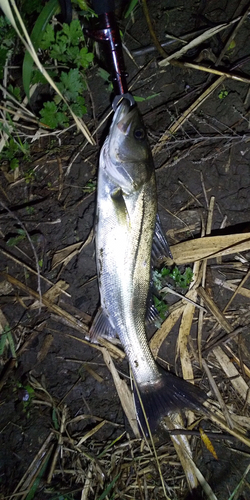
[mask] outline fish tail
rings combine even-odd
[[[202,390],[190,383],[166,371],[159,367],[161,376],[159,380],[156,384],[145,386],[139,386],[138,388],[140,395],[140,399],[136,387],[134,392],[137,417],[146,435],[148,435],[148,424],[152,433],[155,432],[162,418],[170,414],[186,409],[198,410],[202,408],[202,403],[208,398]],[[144,411],[147,419],[147,424],[145,420]],[[143,412],[142,405],[144,409]]]

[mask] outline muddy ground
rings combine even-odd
[[[1,361],[2,377],[8,372],[0,394],[0,484],[1,498],[7,498],[12,493],[52,430],[51,444],[55,445],[64,410],[69,423],[65,432],[70,448],[70,439],[77,441],[100,422],[92,416],[109,421],[86,444],[85,452],[97,456],[109,441],[121,435],[125,428],[133,440],[133,434],[125,418],[111,375],[104,362],[102,353],[87,343],[79,342],[85,338],[84,331],[74,329],[55,311],[43,306],[41,311],[28,287],[37,293],[37,276],[21,263],[36,269],[34,255],[30,242],[25,238],[14,246],[6,244],[11,236],[16,236],[22,222],[29,233],[42,268],[41,288],[43,294],[60,279],[69,286],[53,302],[88,326],[97,309],[99,300],[93,241],[89,242],[67,262],[54,266],[55,253],[59,250],[88,239],[93,227],[96,195],[95,186],[99,149],[110,124],[108,120],[95,137],[98,145],[83,147],[84,139],[75,127],[58,136],[43,133],[32,145],[32,163],[21,165],[18,180],[8,180],[2,164],[0,174],[2,207],[0,212],[1,246],[1,271],[6,272],[20,282],[10,285],[3,275],[0,302],[2,312],[11,330],[19,356],[10,368],[11,352],[6,348]],[[226,78],[165,143],[161,150],[154,153],[158,191],[159,214],[170,244],[199,236],[208,212],[207,200],[215,196],[212,232],[237,233],[249,231],[250,216],[249,193],[250,176],[249,117],[250,96],[248,83]],[[187,67],[157,66],[161,58],[156,51],[148,54],[134,55],[134,60],[124,53],[133,95],[148,99],[138,104],[144,119],[152,149],[157,146],[160,137],[218,77]],[[221,1],[151,2],[149,6],[153,26],[159,41],[165,41],[167,33],[178,37],[199,29],[230,21],[246,11],[249,2]],[[235,438],[212,439],[218,457],[217,461],[196,435],[192,443],[197,464],[219,500],[250,498],[249,475],[236,494],[230,497],[240,482],[249,462],[249,449]],[[80,463],[76,451],[58,455],[54,474],[48,485],[48,468],[44,473],[33,498],[40,499],[80,499],[90,461]],[[248,14],[233,41],[218,67],[250,77],[250,20]],[[110,93],[105,83],[97,74],[97,61],[87,74],[91,96],[85,121],[92,132],[110,110]],[[245,268],[230,272],[215,266],[215,261],[209,261],[207,289],[221,311],[233,293],[215,284],[215,277],[243,278],[249,267],[249,252],[240,257]],[[142,9],[139,5],[132,17],[121,21],[125,44],[130,53],[152,42]],[[188,53],[182,60],[213,67],[230,34],[227,29]],[[165,479],[168,485],[168,494],[171,499],[186,498],[187,488],[183,472],[167,435],[160,438],[173,457],[173,465],[168,464]],[[213,359],[205,356],[229,406],[236,408],[239,415],[249,419],[249,408],[232,387],[229,381]],[[249,299],[238,295],[230,306],[226,316],[237,326],[249,323]],[[159,354],[174,372],[181,373],[179,361],[175,362],[177,327]],[[119,498],[163,498],[158,475],[152,473],[154,487],[144,496],[133,490]],[[233,351],[238,353],[239,344],[249,346],[248,328],[230,344]],[[209,315],[202,336],[203,349],[215,323]],[[196,365],[197,383],[208,392],[210,387],[203,373]],[[128,367],[126,360],[115,363],[121,373],[128,374]],[[89,492],[89,499],[98,498],[103,491],[101,487]],[[221,432],[208,421],[203,424],[204,431]],[[27,171],[33,170],[32,178],[27,183]],[[166,47],[167,54],[173,53],[174,48]],[[110,477],[106,469],[105,485]],[[207,498],[198,492],[196,498]],[[240,60],[243,64],[232,70]],[[248,375],[244,373],[245,381],[249,383]]]

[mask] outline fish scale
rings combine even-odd
[[[183,408],[199,408],[206,397],[199,389],[165,370],[155,362],[148,344],[145,325],[147,316],[151,318],[155,314],[146,314],[150,301],[150,289],[153,255],[155,259],[163,248],[168,253],[168,245],[162,232],[157,214],[157,204],[155,170],[144,126],[137,107],[132,107],[128,101],[123,100],[115,112],[108,136],[104,143],[100,155],[98,179],[96,233],[96,257],[101,306],[90,330],[90,339],[102,334],[118,335],[129,360],[151,430],[155,431],[162,418],[168,413],[178,411]],[[135,399],[138,419],[147,432],[147,427],[136,390]]]

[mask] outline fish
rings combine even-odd
[[[151,432],[155,432],[161,419],[168,414],[186,408],[198,409],[206,398],[202,391],[198,388],[162,368],[154,359],[149,346],[146,333],[146,323],[153,320],[157,314],[152,301],[152,267],[156,259],[164,253],[169,253],[169,248],[162,230],[157,210],[157,190],[154,164],[144,124],[137,106],[133,106],[124,98],[115,111],[108,135],[101,149],[99,163],[95,233],[96,263],[100,297],[100,307],[91,326],[89,335],[92,340],[98,336],[119,337],[130,364],[139,394],[134,388],[134,396],[138,421],[146,433],[148,428],[144,417],[143,406]]]

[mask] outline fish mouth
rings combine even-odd
[[[112,135],[112,130],[117,127],[124,135],[128,135],[131,125],[133,117],[135,114],[137,110],[136,106],[134,102],[125,97],[123,99],[118,105],[115,112],[110,133],[111,137]]]
[[[129,135],[133,121],[133,116],[134,116],[136,112],[136,108],[132,108],[126,115],[121,118],[117,124],[117,128],[125,135]]]
[[[132,108],[132,109],[128,107],[126,103],[122,106],[122,104],[121,104],[117,111],[119,111],[119,113],[117,113],[117,119],[115,125],[115,126],[123,136],[128,136],[131,130],[131,128],[133,124],[133,119],[137,112],[136,106]]]
[[[127,92],[129,93],[127,93],[120,95],[116,95],[112,103],[113,110],[116,111],[116,110],[120,103],[123,98],[123,100],[125,99],[129,101],[131,107],[135,105],[135,101],[131,93]]]

